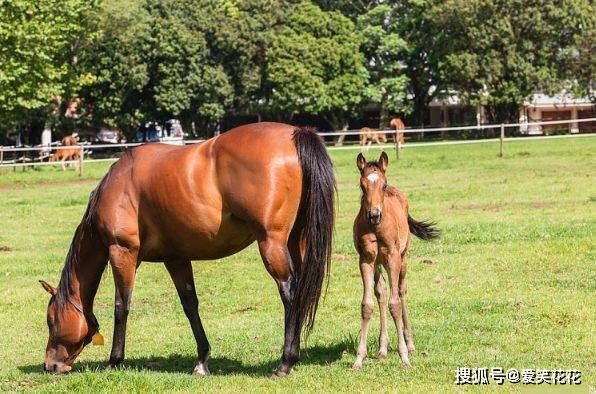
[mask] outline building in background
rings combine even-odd
[[[532,98],[523,103],[520,109],[520,122],[530,123],[535,122],[563,120],[573,119],[572,120],[591,118],[596,118],[596,103],[592,102],[589,98],[575,98],[571,95],[561,94],[553,96],[549,96],[544,94],[534,94]],[[564,124],[546,125],[529,125],[521,128],[521,131],[529,135],[566,131],[570,133],[591,132],[596,132],[596,122],[592,121],[590,122],[573,122]]]

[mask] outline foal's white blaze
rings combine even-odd
[[[368,175],[367,178],[370,182],[375,182],[379,179],[379,175],[376,173],[372,173]]]

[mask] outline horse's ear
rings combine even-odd
[[[45,290],[52,295],[56,295],[57,291],[57,289],[49,284],[43,280],[39,280],[40,283]]]
[[[387,154],[383,151],[381,154],[378,162],[380,167],[383,172],[385,172],[388,166],[388,162],[389,160]]]
[[[367,163],[365,158],[362,153],[358,153],[360,154],[357,156],[356,164],[360,171],[362,171]]]

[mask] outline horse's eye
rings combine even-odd
[[[382,190],[386,190],[388,186],[387,183],[384,183],[382,188],[384,189]]]

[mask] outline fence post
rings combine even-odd
[[[396,143],[395,144],[396,154],[396,158],[399,159],[400,155],[401,144],[400,141],[399,137],[399,133],[400,132],[396,131],[395,138]]]
[[[501,124],[500,129],[500,146],[499,157],[503,157],[503,148],[505,133],[505,129],[504,124]]]
[[[84,149],[82,144],[80,147],[79,165],[79,176],[82,176],[83,174],[83,161]]]
[[[0,146],[0,175],[3,175],[3,163],[4,151],[3,146]]]

